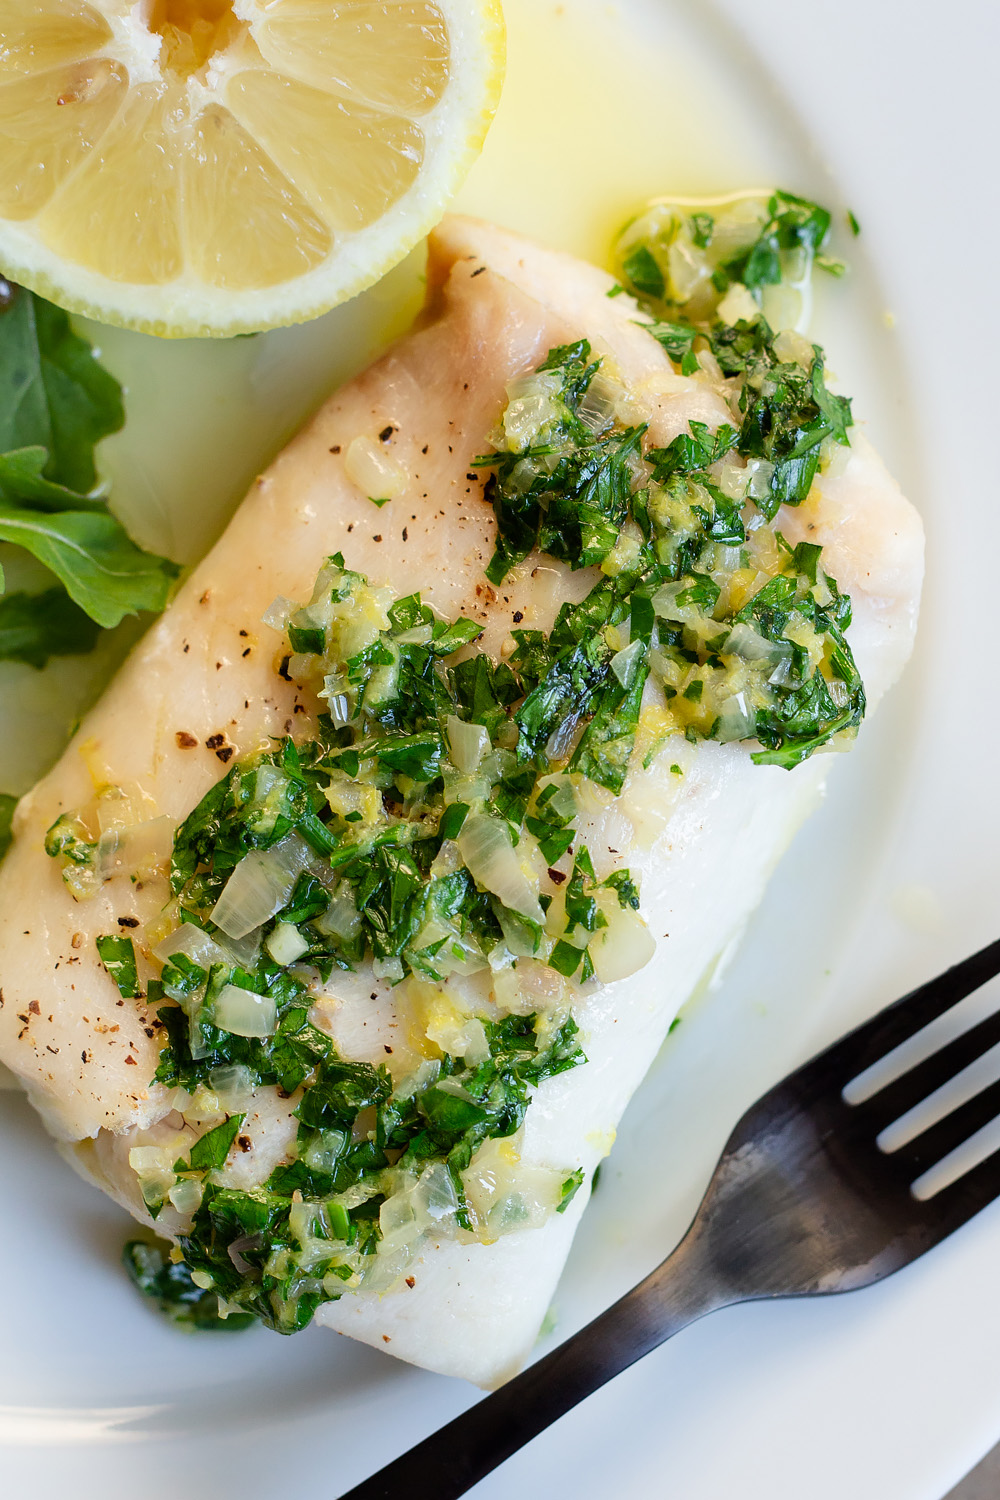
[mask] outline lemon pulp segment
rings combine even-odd
[[[0,263],[8,273],[82,311],[158,332],[228,333],[308,317],[368,284],[403,255],[439,214],[481,144],[498,96],[504,37],[497,0],[145,0],[35,0],[28,17],[22,0],[0,0]]]

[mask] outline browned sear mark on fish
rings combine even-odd
[[[177,731],[175,737],[178,748],[183,749],[188,749],[195,748],[198,743],[197,737],[186,731]]]

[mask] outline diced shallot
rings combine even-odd
[[[505,906],[531,921],[542,924],[544,915],[536,892],[521,866],[506,823],[485,814],[473,813],[467,819],[458,837],[458,845],[466,865],[476,882],[496,896]]]
[[[299,875],[313,857],[310,847],[298,834],[290,834],[269,849],[251,851],[236,866],[211,914],[211,920],[231,938],[243,938],[272,917],[288,902]]]
[[[226,984],[212,1006],[212,1019],[216,1026],[232,1034],[247,1037],[267,1037],[274,1034],[277,1023],[277,1006],[273,997],[260,995],[233,984]]]

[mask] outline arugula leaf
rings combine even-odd
[[[86,655],[94,648],[100,627],[59,588],[53,588],[36,595],[20,592],[0,597],[0,660],[20,661],[41,670],[51,656]]]
[[[39,446],[29,446],[0,454],[0,498],[11,503],[25,503],[38,510],[47,512],[76,511],[90,511],[102,514],[107,513],[104,499],[87,497],[45,477],[44,471],[48,462],[48,450]]]
[[[124,421],[121,387],[100,364],[91,345],[72,332],[66,312],[23,288],[14,287],[12,299],[0,315],[0,453],[36,445],[48,450],[47,477],[77,492],[87,493],[96,483],[94,447],[101,439],[120,429]]]
[[[12,841],[12,822],[18,799],[10,794],[0,793],[0,859],[6,853]]]
[[[160,611],[166,603],[172,580],[180,571],[172,562],[140,550],[129,538],[120,523],[111,514],[77,510],[48,515],[26,507],[0,501],[0,540],[17,544],[33,554],[60,579],[71,598],[100,625],[108,628],[119,624],[124,617],[142,610]]]
[[[24,288],[12,287],[12,296],[0,313],[0,539],[24,547],[56,575],[75,604],[98,625],[110,628],[138,610],[161,610],[178,569],[166,560],[141,551],[107,510],[103,499],[90,493],[96,483],[95,444],[123,426],[122,389],[100,364],[90,343],[73,332],[67,314]],[[8,654],[41,667],[55,651],[38,625],[29,625],[22,600],[8,615],[22,642]],[[50,593],[44,596],[58,646],[78,653],[91,648],[96,634],[82,625],[70,632],[71,608],[58,609]]]

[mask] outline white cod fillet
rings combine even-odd
[[[252,753],[266,737],[309,726],[309,708],[276,671],[281,643],[260,619],[276,595],[307,599],[323,558],[339,549],[350,566],[402,594],[417,590],[448,618],[462,612],[484,622],[483,648],[497,655],[514,619],[548,630],[563,599],[582,599],[599,575],[533,556],[497,590],[484,581],[496,526],[469,461],[486,448],[511,380],[538,365],[551,347],[583,337],[614,363],[655,443],[666,445],[695,418],[716,428],[728,410],[708,376],[680,377],[656,342],[635,324],[636,307],[626,295],[608,299],[609,275],[484,223],[451,217],[431,239],[428,308],[420,326],[332,399],[256,484],[221,539],[134,652],[53,771],[19,804],[14,845],[0,872],[0,1059],[20,1078],[51,1132],[80,1170],[145,1219],[127,1151],[177,1129],[170,1090],[152,1084],[159,1042],[141,1001],[124,1001],[96,955],[94,938],[133,918],[138,947],[163,906],[169,833],[225,771],[220,752]],[[646,771],[634,770],[620,798],[599,800],[580,831],[602,873],[623,863],[641,875],[643,913],[656,940],[656,955],[638,974],[579,997],[574,1008],[589,1063],[541,1084],[527,1113],[523,1160],[592,1172],[679,1008],[739,935],[780,855],[819,795],[830,761],[819,755],[793,771],[751,764],[751,746],[677,742]],[[409,1286],[380,1297],[360,1292],[320,1308],[318,1321],[414,1363],[491,1387],[509,1377],[529,1355],[587,1197],[581,1190],[565,1214],[491,1244],[427,1243]],[[922,530],[918,518],[857,428],[847,462],[835,478],[820,478],[807,504],[776,522],[788,539],[822,542],[825,567],[854,601],[850,638],[872,705],[896,679],[911,649],[922,573]],[[75,902],[42,845],[46,829],[67,810],[93,820],[98,790],[120,787],[133,821],[162,819],[167,843],[151,852],[142,881],[114,874],[89,901]],[[364,974],[329,981],[314,1012],[347,1057],[384,1062],[388,1044],[405,1050],[407,1019],[389,986]],[[262,1089],[243,1129],[252,1144],[226,1172],[241,1187],[265,1180],[295,1135],[290,1103]],[[388,451],[409,477],[405,493],[377,510],[346,476],[344,454],[356,435],[375,437],[392,426]]]

